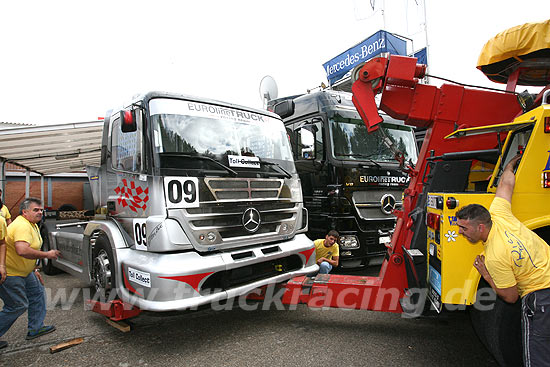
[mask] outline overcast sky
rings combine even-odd
[[[386,0],[384,18],[379,10],[383,2],[377,1],[373,12],[369,0],[323,0],[233,1],[223,0],[171,1],[158,0],[32,1],[2,1],[0,8],[1,57],[0,62],[0,121],[43,124],[90,121],[104,115],[108,109],[127,101],[137,93],[158,90],[197,95],[260,108],[259,84],[263,76],[270,75],[277,81],[280,96],[302,93],[327,81],[322,64],[382,28],[415,39],[414,48],[425,46],[424,11],[414,0]],[[528,22],[542,21],[550,17],[550,0],[466,0],[462,1],[426,0],[427,26],[431,74],[470,84],[496,86],[475,68],[480,50],[488,39],[505,29]]]

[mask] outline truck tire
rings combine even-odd
[[[481,342],[492,355],[500,366],[523,366],[522,330],[521,332],[521,299],[513,304],[508,303],[497,297],[495,301],[488,301],[480,302],[478,299],[475,304],[469,308],[470,317],[473,327]],[[477,289],[490,288],[489,284],[482,278]],[[491,288],[490,292],[495,293]]]
[[[534,230],[535,233],[540,237],[549,245],[550,245],[550,226],[546,226],[548,227],[542,227]]]
[[[61,270],[54,267],[52,261],[45,258],[40,260],[42,271],[47,275],[54,275],[58,274],[62,272]],[[42,241],[42,246],[41,250],[46,252],[51,250],[49,236],[48,231],[44,228],[40,230],[43,243]]]
[[[59,207],[58,211],[77,211],[77,209],[74,205],[70,204],[64,204]]]
[[[94,282],[94,289],[96,297],[99,297],[101,301],[116,299],[116,267],[112,253],[112,249],[108,238],[105,234],[101,234],[96,240],[93,250],[92,257],[92,272],[91,277]]]

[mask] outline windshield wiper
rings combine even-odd
[[[365,159],[371,162],[377,166],[379,168],[381,168],[381,165],[371,158],[369,157],[376,155],[378,155],[378,153],[374,153],[366,155],[360,154],[361,153],[358,153],[354,154],[335,154],[336,156],[340,156],[359,157]]]
[[[260,159],[259,160],[261,164],[263,164],[275,167],[276,168],[280,171],[279,172],[283,174],[283,177],[290,178],[293,176],[285,169],[279,164],[275,162],[271,162]]]
[[[169,152],[171,153],[160,153],[163,155],[173,155],[178,157],[191,158],[196,158],[196,159],[209,161],[214,163],[228,172],[232,175],[234,176],[238,176],[238,173],[220,162],[208,156],[196,155],[181,153],[173,152]]]

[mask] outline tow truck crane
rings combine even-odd
[[[529,160],[523,159],[524,166],[549,161],[543,170],[542,183],[540,173],[529,175],[527,167],[518,181],[533,182],[548,204],[550,169],[550,158],[543,153],[541,159],[541,149],[534,149],[531,145],[536,144],[546,150],[550,144],[550,90],[543,97],[543,92],[550,88],[550,49],[543,35],[550,36],[550,22],[527,24],[502,32],[486,44],[478,66],[491,80],[507,84],[506,90],[486,89],[454,84],[444,84],[439,87],[419,83],[426,73],[426,66],[417,64],[415,58],[392,55],[372,59],[354,70],[353,101],[369,131],[374,131],[382,120],[377,109],[410,125],[427,129],[416,167],[405,167],[411,178],[409,186],[405,191],[402,210],[395,212],[398,218],[394,233],[378,276],[372,277],[341,275],[318,275],[314,278],[302,276],[291,279],[287,284],[283,299],[284,304],[304,303],[311,307],[349,308],[401,313],[417,316],[430,311],[425,302],[427,292],[452,280],[459,285],[455,298],[439,298],[440,305],[428,294],[435,309],[441,310],[441,303],[460,305],[464,308],[475,303],[480,277],[472,265],[474,257],[482,251],[482,245],[474,246],[465,254],[455,253],[455,260],[446,255],[447,269],[439,269],[439,280],[435,280],[428,263],[428,258],[439,259],[440,253],[431,252],[429,245],[439,246],[437,251],[451,251],[444,247],[440,228],[447,219],[440,213],[427,213],[427,207],[457,207],[456,202],[442,202],[443,195],[432,204],[427,202],[431,192],[463,192],[474,183],[469,181],[471,162],[485,162],[497,164],[491,182],[487,180],[468,194],[494,192],[499,169],[505,162],[504,155],[519,144],[510,148],[510,138],[503,147],[502,140],[509,131],[516,131],[526,118],[531,125],[532,133],[523,140],[531,150]],[[506,305],[493,294],[494,307],[482,317],[483,321],[474,326],[480,338],[501,365],[521,365],[521,347],[518,306]],[[529,221],[531,229],[540,229],[548,243],[550,217],[530,218],[524,214],[522,220]],[[546,86],[534,101],[529,101],[530,94],[523,95],[515,92],[516,85]],[[503,128],[486,129],[497,134],[483,134],[478,130],[487,126]],[[454,132],[464,137],[457,139],[445,139]],[[274,107],[276,113],[284,113],[285,105]],[[375,94],[382,94],[378,107],[375,101]],[[455,241],[459,231],[456,226],[456,232],[451,240]]]

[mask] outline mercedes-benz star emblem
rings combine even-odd
[[[249,208],[244,211],[242,218],[242,222],[244,227],[247,231],[252,233],[257,231],[259,228],[261,222],[260,213],[254,208]]]
[[[383,195],[380,201],[381,205],[381,210],[383,213],[388,215],[392,213],[395,207],[396,203],[396,201],[393,195],[389,194],[384,194],[386,195]]]

